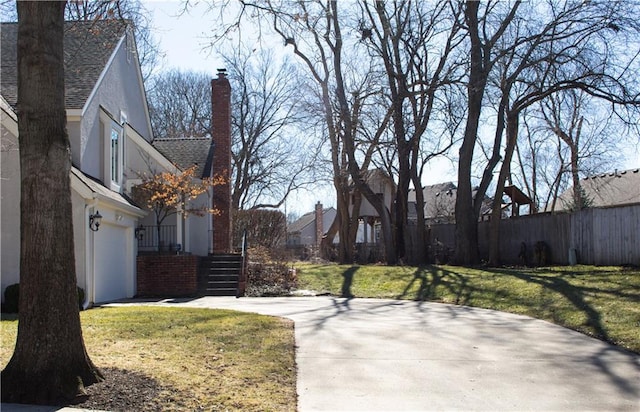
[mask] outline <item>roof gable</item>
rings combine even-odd
[[[127,23],[120,20],[110,19],[93,21],[65,22],[64,33],[65,91],[65,105],[67,109],[82,109],[115,50],[126,34]],[[17,41],[18,23],[2,23],[0,28],[1,36],[1,83],[0,92],[11,106],[15,108],[17,103]]]
[[[305,214],[295,221],[288,225],[287,232],[290,233],[302,232],[305,228],[315,223],[315,211],[312,211]],[[332,210],[336,209],[332,207],[324,208],[322,212],[323,216]]]

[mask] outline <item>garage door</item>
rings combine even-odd
[[[98,232],[94,233],[95,283],[95,301],[96,303],[109,301],[128,297],[129,291],[133,282],[133,275],[132,270],[129,264],[131,257],[128,255],[133,253],[128,247],[126,232],[125,228],[120,227],[103,223]]]

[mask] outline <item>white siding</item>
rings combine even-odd
[[[127,60],[126,44],[122,43],[115,55],[111,65],[109,66],[95,92],[85,106],[81,129],[81,150],[79,167],[83,172],[106,181],[106,177],[102,175],[101,167],[103,154],[99,116],[100,105],[117,121],[120,121],[120,112],[126,113],[128,123],[146,140],[151,140],[152,135],[147,119],[145,110],[146,104],[146,97],[139,81],[135,59]]]
[[[0,225],[0,237],[1,253],[0,257],[1,267],[1,274],[2,300],[4,300],[4,290],[7,286],[19,282],[20,238],[20,171],[18,145],[17,138],[3,125],[0,129],[1,136],[0,183],[1,194],[0,203],[1,218]]]

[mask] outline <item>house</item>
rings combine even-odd
[[[423,187],[424,203],[424,215],[426,224],[444,224],[455,223],[455,207],[457,196],[457,186],[452,182],[446,182]],[[409,206],[408,217],[411,222],[417,220],[416,201],[416,194],[414,189],[411,189],[408,198]],[[493,203],[492,199],[485,196],[480,213],[480,220],[488,220],[491,213]],[[473,190],[474,199],[477,191]]]
[[[580,185],[587,200],[589,207],[606,207],[627,205],[640,203],[640,169],[634,169],[598,174],[584,178],[580,180]],[[549,205],[545,211],[563,211],[572,209],[573,201],[573,187],[561,194],[553,205]]]
[[[371,203],[362,195],[358,214],[359,220],[356,243],[379,243],[381,230],[380,217],[377,211]],[[391,210],[391,206],[394,200],[396,187],[394,180],[383,170],[378,168],[366,171],[363,177],[368,186],[378,197],[382,199],[387,210]],[[349,214],[353,215],[353,208],[356,202],[355,194],[352,193],[349,208]]]
[[[333,222],[337,214],[336,209],[332,207],[326,208],[318,201],[314,211],[305,214],[287,227],[287,247],[308,246],[319,246],[322,239],[326,231]]]
[[[152,134],[146,98],[132,29],[127,23],[117,20],[65,22],[64,46],[65,56],[65,104],[73,167],[70,175],[77,281],[85,291],[86,305],[134,296],[136,292],[137,227],[147,213],[129,199],[131,187],[139,181],[140,173],[149,169],[178,171],[176,167],[151,144]],[[16,107],[17,103],[17,23],[1,23],[1,107],[2,167],[1,250],[2,292],[8,285],[19,282],[20,230],[19,221],[20,177]],[[97,227],[93,218],[101,215],[101,224]]]

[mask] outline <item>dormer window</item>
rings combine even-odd
[[[103,145],[103,155],[102,159],[103,169],[103,179],[105,186],[115,191],[120,192],[123,179],[124,159],[124,130],[122,125],[103,109],[100,115],[100,122],[102,127]]]

